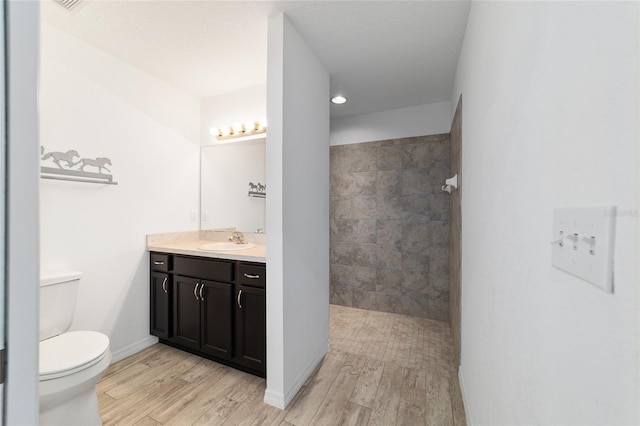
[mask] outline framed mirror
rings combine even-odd
[[[265,154],[266,138],[262,137],[258,139],[234,141],[201,147],[201,175],[200,183],[201,195],[200,199],[201,217],[200,230],[235,228],[242,232],[265,232],[265,204],[267,191],[266,184],[266,159]]]

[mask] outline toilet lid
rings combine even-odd
[[[70,372],[79,370],[83,367],[88,367],[103,356],[109,347],[109,338],[105,335],[101,333],[93,331],[72,331],[44,340],[40,342],[39,377],[52,375],[61,376],[65,372]]]

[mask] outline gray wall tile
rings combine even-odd
[[[354,196],[352,199],[351,210],[348,215],[348,217],[359,219],[377,219],[376,209],[376,196],[375,195],[371,196]]]
[[[377,268],[373,267],[353,266],[353,288],[356,289],[370,291],[376,291],[377,275]]]
[[[337,218],[332,218],[330,221],[330,232],[331,242],[351,242],[374,243],[376,242],[377,229],[376,226],[376,220],[372,219],[359,219]]]
[[[353,290],[353,307],[363,309],[376,310],[376,293],[373,291],[357,290]]]
[[[394,269],[398,270],[402,268],[402,257],[403,259],[401,248],[392,244],[378,243],[376,249],[377,267],[381,268],[390,269]]]
[[[377,245],[372,243],[354,243],[354,253],[352,263],[354,265],[373,268],[377,267],[377,258],[376,251]]]
[[[430,244],[429,231],[429,227],[422,223],[403,223],[401,233],[402,231],[402,248],[403,254],[407,255],[413,253],[428,253]]]
[[[339,218],[332,218],[330,221],[330,233],[331,243],[344,242],[352,242],[354,239],[356,223],[359,221],[355,219]]]
[[[401,198],[401,217],[405,223],[412,224],[416,224],[418,223],[426,225],[430,219],[432,199],[431,200],[427,197],[423,195],[406,195]]]
[[[355,226],[354,239],[356,242],[371,243],[376,243],[377,239],[377,221],[374,219],[361,219],[357,221]]]
[[[353,290],[334,286],[330,288],[330,303],[339,305],[348,306],[353,306],[352,304],[353,302],[352,291]]]
[[[354,263],[355,255],[355,247],[356,243],[350,242],[336,242],[330,244],[330,263],[334,264],[351,265]]]
[[[383,294],[387,295],[400,296],[402,287],[402,277],[401,270],[397,269],[387,269],[377,268],[376,288],[375,289],[378,294]]]
[[[394,196],[398,196],[402,194],[402,170],[382,170],[377,172],[377,195]]]
[[[431,160],[428,154],[429,154],[427,144],[423,142],[424,143],[412,143],[404,145],[403,154],[403,169],[409,169],[420,168],[427,169],[429,166]]]
[[[376,219],[401,219],[403,214],[403,208],[402,210],[403,201],[403,197],[397,196],[378,195],[376,201],[377,201],[376,206],[377,209],[376,214]]]
[[[409,169],[402,172],[402,195],[427,195],[432,193],[428,169]]]
[[[377,148],[377,170],[401,170],[403,167],[403,147],[399,145],[394,145],[390,146],[383,146]]]
[[[352,284],[354,280],[353,267],[350,265],[345,265],[333,263],[330,268],[330,275],[331,285],[337,287],[345,289],[354,287]]]
[[[448,293],[448,233],[449,195],[439,190],[449,176],[449,135],[424,136],[331,147],[330,225],[331,247],[331,303],[442,320],[447,320]]]
[[[338,196],[359,195],[376,195],[377,177],[377,171],[366,171],[364,172],[348,172],[344,174],[335,174],[330,177],[330,189],[331,193]]]

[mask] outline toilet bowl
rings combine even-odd
[[[71,324],[80,274],[76,272],[63,272],[52,275],[48,274],[41,276],[41,328],[39,376],[40,425],[101,425],[96,392],[95,387],[112,360],[109,348],[109,338],[104,334],[93,331],[77,331],[65,332]]]

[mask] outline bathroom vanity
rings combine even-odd
[[[266,268],[263,257],[243,254],[213,253],[195,253],[191,250],[172,249],[170,245],[166,245],[166,249],[161,246],[149,247],[150,252],[150,333],[158,337],[161,342],[262,377],[266,375]],[[183,247],[190,247],[188,243],[182,243]],[[190,243],[195,247],[200,243]]]

